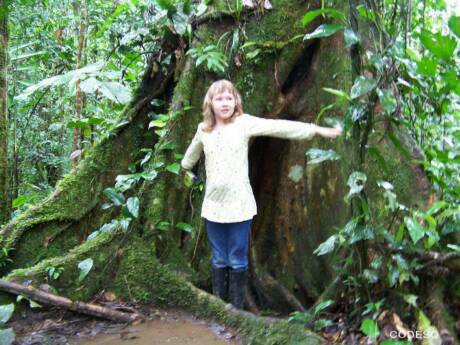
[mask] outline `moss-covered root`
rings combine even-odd
[[[120,249],[124,237],[118,233],[114,232],[112,233],[103,233],[91,240],[85,242],[81,245],[69,251],[66,255],[44,260],[34,266],[27,268],[13,270],[5,279],[9,281],[20,282],[31,282],[35,286],[46,283],[57,289],[58,293],[71,299],[84,301],[93,296],[102,288],[106,286],[108,281],[112,275],[112,269],[116,261],[116,255]],[[93,263],[92,267],[87,275],[84,279],[80,279],[81,270],[78,267],[79,263],[87,259],[91,259]],[[52,277],[49,273],[51,269],[58,273],[58,277]]]
[[[258,318],[249,313],[238,311],[211,295],[195,287],[181,276],[171,270],[171,266],[161,264],[155,257],[155,251],[153,243],[149,245],[141,245],[137,242],[148,242],[146,238],[130,238],[131,250],[126,248],[119,264],[113,288],[118,297],[139,302],[153,302],[157,304],[185,309],[200,317],[211,319],[238,330],[248,344],[278,345],[285,344],[321,344],[321,338],[316,335],[305,330],[302,325],[291,324],[284,320],[272,322],[262,318]]]

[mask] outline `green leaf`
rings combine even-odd
[[[34,194],[27,197],[22,195],[20,196],[19,196],[12,201],[12,208],[16,208],[22,206],[32,200],[37,197],[37,194]]]
[[[344,22],[346,21],[346,17],[343,13],[336,10],[334,9],[329,8],[325,9],[319,9],[307,12],[303,17],[302,20],[303,27],[307,25],[317,17],[321,15],[323,15],[335,18]]]
[[[347,184],[350,188],[350,190],[345,198],[348,201],[352,196],[357,194],[361,192],[362,191],[367,180],[367,176],[363,173],[358,171],[356,171],[351,174],[350,175],[348,179]]]
[[[87,275],[92,268],[93,266],[93,259],[89,258],[87,258],[79,263],[78,266],[80,272],[78,280],[79,280],[80,283]]]
[[[414,244],[418,241],[423,237],[425,233],[425,229],[415,220],[414,219],[409,217],[405,217],[404,220],[405,223],[412,241]]]
[[[193,226],[187,223],[180,222],[176,224],[176,227],[180,229],[189,233],[191,233],[193,230]]]
[[[337,235],[332,235],[324,242],[320,244],[316,250],[314,252],[315,255],[319,256],[327,254],[333,251],[335,247],[337,240]]]
[[[174,164],[167,165],[165,169],[170,172],[175,174],[178,175],[180,171],[180,164],[176,163],[172,163]]]
[[[331,320],[327,319],[318,319],[314,324],[314,329],[315,331],[319,331],[324,328],[333,324],[333,322]]]
[[[9,304],[3,305],[0,306],[0,324],[5,324],[11,317],[14,311],[15,307],[13,303]]]
[[[115,103],[125,104],[129,102],[131,98],[130,90],[121,84],[116,82],[108,82],[104,81],[100,83],[99,89],[103,95],[112,101],[117,102]]]
[[[416,72],[421,75],[434,77],[435,75],[436,77],[437,67],[438,63],[436,59],[426,56],[416,63],[417,67]]]
[[[13,343],[15,339],[15,333],[13,329],[12,328],[8,328],[6,329],[1,329],[0,332],[0,344],[3,345],[9,345]]]
[[[451,30],[457,37],[458,38],[460,38],[460,16],[451,16],[448,21],[448,25]]]
[[[318,313],[327,308],[335,303],[335,301],[333,300],[326,300],[316,305],[314,309],[314,314],[315,316],[319,314]]]
[[[350,100],[350,98],[347,93],[341,90],[334,89],[325,87],[324,86],[323,90],[327,92],[335,95],[341,98],[348,100]]]
[[[361,76],[357,77],[351,89],[351,93],[350,95],[351,99],[355,99],[371,91],[377,86],[377,82],[374,79],[370,78],[365,78],[364,76]]]
[[[442,59],[447,60],[452,59],[457,44],[456,40],[448,36],[444,36],[440,33],[431,33],[430,31],[422,29],[420,36],[420,40],[423,45],[434,55]]]
[[[309,33],[304,36],[303,40],[307,40],[317,38],[326,37],[330,36],[334,34],[338,31],[344,29],[344,25],[332,24],[321,24],[320,26],[315,29],[312,33]]]
[[[358,9],[358,14],[362,17],[367,19],[371,21],[375,21],[375,15],[374,11],[371,10],[366,8],[365,5],[361,4],[361,5],[356,6],[357,11]]]
[[[379,98],[381,104],[385,112],[389,115],[391,115],[396,109],[396,104],[397,106],[396,100],[393,96],[391,90],[387,89],[377,89],[377,94]]]
[[[131,197],[129,198],[128,199],[126,205],[129,212],[134,218],[137,218],[139,214],[139,198],[137,197]]]
[[[413,294],[404,294],[403,297],[406,302],[410,305],[414,307],[417,307],[417,302],[418,296]]]
[[[447,246],[448,248],[453,250],[457,252],[460,252],[460,247],[459,245],[451,244],[447,244]]]
[[[361,331],[366,335],[376,340],[380,333],[378,327],[378,326],[374,320],[370,319],[364,319],[361,325]]]
[[[119,206],[125,203],[125,197],[115,189],[113,188],[107,188],[104,190],[104,194],[116,205],[114,206]]]
[[[360,40],[359,38],[353,30],[349,28],[345,29],[344,31],[345,47],[348,48],[355,44],[360,42]]]
[[[333,150],[332,149],[328,150],[323,150],[314,148],[307,150],[306,155],[308,159],[308,164],[317,164],[327,160],[336,160],[340,159],[340,156]]]
[[[80,87],[82,91],[89,94],[93,93],[98,90],[101,85],[99,81],[93,77],[90,77],[80,83]]]

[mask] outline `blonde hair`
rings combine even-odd
[[[208,89],[203,101],[202,112],[203,110],[203,125],[202,129],[207,132],[212,131],[216,124],[215,114],[212,109],[212,100],[215,95],[226,91],[230,93],[234,96],[235,100],[235,108],[234,112],[229,119],[229,121],[233,121],[235,117],[239,116],[243,114],[243,110],[241,97],[239,93],[235,87],[232,82],[224,79],[220,79],[222,80],[215,81]]]

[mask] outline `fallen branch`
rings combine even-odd
[[[37,289],[32,286],[27,286],[3,280],[0,279],[0,290],[17,295],[22,295],[33,300],[44,304],[56,306],[62,308],[68,309],[73,311],[119,322],[132,322],[138,320],[144,319],[144,317],[137,313],[126,313],[97,305],[77,301],[73,301],[67,298],[53,294]]]

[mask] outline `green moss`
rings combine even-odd
[[[66,255],[40,261],[37,265],[29,268],[23,268],[14,270],[4,279],[17,281],[24,280],[32,280],[34,286],[38,286],[43,283],[48,282],[47,271],[48,267],[62,268],[62,272],[58,279],[49,281],[49,284],[56,288],[61,294],[75,300],[87,300],[100,290],[110,278],[112,272],[108,266],[114,263],[113,256],[117,251],[122,237],[119,233],[114,232],[112,233],[104,233],[89,241],[85,242],[81,245],[70,250]],[[78,264],[88,258],[93,259],[93,267],[85,279],[81,282],[78,280],[80,272],[79,273]]]

